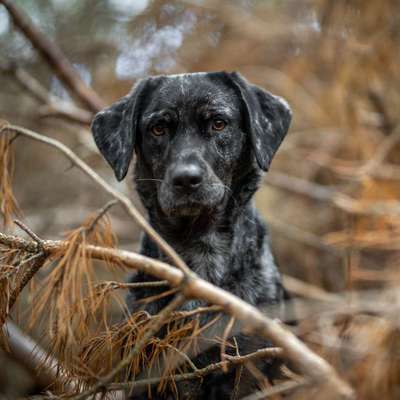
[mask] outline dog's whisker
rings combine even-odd
[[[137,181],[149,181],[164,182],[160,179],[144,178],[138,178],[134,180]]]

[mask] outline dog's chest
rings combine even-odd
[[[228,235],[212,233],[201,237],[186,244],[179,245],[178,252],[191,269],[202,278],[210,282],[219,286],[222,286],[224,275],[231,262],[231,245]]]

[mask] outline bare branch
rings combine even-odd
[[[77,73],[74,68],[59,48],[52,42],[41,32],[37,28],[29,19],[27,15],[21,10],[10,0],[0,0],[0,3],[6,7],[15,24],[27,38],[32,43],[33,47],[37,49],[59,78],[73,94],[75,94],[91,111],[96,112],[105,107],[105,104],[95,91],[88,86],[86,84]]]
[[[193,372],[173,375],[165,377],[156,377],[132,382],[116,383],[110,385],[108,389],[115,390],[129,388],[131,387],[136,389],[158,384],[163,379],[165,379],[177,382],[195,379],[199,379],[213,372],[223,369],[229,370],[227,369],[237,365],[242,365],[248,362],[268,358],[282,357],[283,353],[282,349],[278,348],[264,348],[248,354],[244,356],[227,356],[227,360],[212,364],[200,369],[196,368]]]

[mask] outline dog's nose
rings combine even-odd
[[[180,164],[173,170],[171,178],[173,186],[177,189],[182,190],[188,191],[192,191],[198,188],[201,184],[203,179],[202,171],[199,165],[193,164]]]

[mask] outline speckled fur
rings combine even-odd
[[[279,272],[270,250],[266,227],[254,206],[252,198],[260,183],[263,170],[267,169],[289,126],[291,115],[287,103],[260,88],[249,84],[237,73],[203,73],[153,77],[138,86],[126,100],[126,109],[133,107],[130,124],[134,127],[136,162],[134,179],[137,191],[147,211],[150,223],[174,248],[192,270],[208,281],[233,293],[251,304],[267,309],[282,303],[285,295]],[[214,374],[206,378],[202,386],[192,383],[178,384],[179,398],[228,400],[233,388],[235,371],[226,374]],[[174,191],[170,181],[170,173],[177,163],[194,161],[202,167],[204,178],[201,188],[188,199],[183,199]],[[116,154],[108,154],[110,149],[115,152],[115,140],[119,140],[117,147],[124,148],[124,142],[131,144],[133,138],[120,136],[111,143],[106,135],[107,125],[104,115],[113,116],[111,106],[93,126],[96,143],[115,171],[119,179],[127,173],[124,169],[129,162],[125,159],[118,163]],[[209,112],[218,113],[229,121],[224,131],[212,135],[202,124]],[[168,137],[153,137],[148,128],[152,120],[167,112],[170,126]],[[135,300],[157,294],[161,289],[134,289],[127,298],[129,308],[133,313],[139,307]],[[143,235],[140,253],[164,261],[169,261],[148,237]],[[238,339],[241,354],[245,354],[267,344],[239,334]],[[194,360],[199,367],[219,360],[219,348],[211,348]],[[144,307],[151,315],[159,312],[171,298],[163,298]],[[255,388],[255,382],[243,379],[241,395]],[[271,379],[273,375],[273,363],[269,362],[260,367]],[[181,308],[190,310],[202,304],[199,300],[190,300]],[[146,281],[155,279],[139,272],[130,281]],[[189,216],[182,211],[191,200],[196,206]],[[120,101],[112,124],[115,128],[118,117],[123,120]],[[167,393],[162,395],[153,393],[153,399],[170,399]],[[147,398],[146,394],[136,394],[132,398]],[[121,128],[127,121],[122,121],[118,129],[125,131]],[[203,322],[211,317],[205,315]]]

